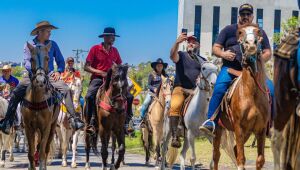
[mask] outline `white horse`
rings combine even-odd
[[[15,132],[12,127],[10,132],[11,133],[7,135],[0,131],[0,140],[1,156],[0,167],[4,167],[5,165],[5,160],[6,152],[9,151],[9,160],[10,162],[14,161],[13,150],[13,145],[15,133]],[[7,110],[8,106],[8,100],[0,96],[0,118],[3,119]],[[7,87],[9,88],[3,90],[5,91],[4,93],[9,95],[10,91],[6,91],[4,90],[8,90],[11,88]],[[9,86],[8,83],[7,85]]]
[[[67,152],[69,144],[71,137],[73,142],[72,145],[72,161],[71,165],[72,169],[77,167],[76,158],[76,154],[77,148],[78,138],[80,131],[74,131],[71,127],[68,121],[68,116],[66,108],[66,106],[62,104],[62,105],[58,119],[58,126],[56,129],[60,144],[60,153],[62,153],[62,166],[65,167],[67,166]],[[80,102],[80,98],[82,91],[82,82],[81,84],[82,79],[80,78],[75,77],[73,82],[68,85],[71,89],[73,96],[73,101],[74,107],[77,113],[81,113],[82,112],[82,108]]]
[[[207,114],[209,102],[211,97],[212,91],[217,78],[217,67],[213,64],[209,62],[204,62],[202,65],[202,70],[200,75],[197,81],[197,88],[193,92],[193,96],[187,108],[184,118],[184,122],[187,132],[185,136],[182,150],[180,156],[181,170],[185,170],[185,163],[186,153],[190,146],[192,150],[192,155],[190,161],[192,169],[193,170],[195,169],[196,156],[195,149],[195,137],[203,136],[204,134],[200,132],[199,128],[207,118]]]
[[[188,139],[190,139],[190,146],[192,147],[193,153],[192,160],[191,158],[192,165],[194,164],[196,159],[194,147],[194,137],[199,134],[200,130],[199,129],[200,125],[206,120],[207,107],[210,97],[211,90],[216,81],[218,67],[211,62],[207,61],[203,61],[201,64],[201,72],[197,81],[197,88],[193,92],[193,97],[187,109],[187,113],[184,118],[185,125],[190,129],[188,133],[190,133],[185,137],[184,146],[185,150],[187,150],[188,144]],[[167,152],[169,141],[171,137],[171,133],[169,125],[168,110],[165,111],[163,134],[162,157],[161,170],[165,169],[166,161],[166,156],[168,156],[168,168],[172,168],[174,162],[177,156],[177,149],[172,147],[171,147],[166,155]],[[183,159],[184,161],[186,151],[185,151],[180,154],[184,155]],[[182,127],[178,128],[183,130]],[[184,167],[184,162],[183,165]]]

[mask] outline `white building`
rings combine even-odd
[[[227,25],[237,22],[238,10],[239,6],[245,3],[253,4],[254,10],[254,22],[256,22],[264,29],[268,36],[271,44],[273,44],[272,39],[274,32],[280,32],[280,27],[282,22],[286,21],[290,17],[299,15],[299,11],[298,7],[297,0],[179,0],[178,17],[178,36],[184,28],[188,29],[188,32],[194,32],[196,36],[200,39],[201,46],[200,50],[200,54],[204,56],[211,56],[212,45],[220,30],[221,30]]]

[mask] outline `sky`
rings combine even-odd
[[[105,27],[112,26],[121,37],[116,39],[114,46],[117,47],[124,62],[131,64],[137,64],[141,62],[153,61],[160,57],[164,59],[166,62],[170,62],[169,55],[170,49],[175,41],[177,33],[177,26],[178,4],[178,0],[50,0],[25,0],[1,0],[0,9],[0,61],[16,61],[21,62],[23,59],[23,49],[25,42],[34,38],[29,34],[35,27],[36,23],[43,20],[47,20],[52,24],[60,28],[57,30],[53,30],[51,39],[56,41],[60,48],[65,58],[74,55],[73,49],[79,49],[88,50],[94,45],[101,43],[102,39],[97,36],[102,33]],[[85,60],[87,54],[82,54],[80,60]]]

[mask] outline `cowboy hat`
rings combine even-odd
[[[164,61],[160,58],[159,57],[156,61],[151,63],[151,67],[154,69],[155,69],[157,64],[162,64],[165,70],[166,67],[167,69],[168,64],[163,62]]]
[[[198,40],[195,34],[193,33],[195,32],[189,32],[187,35],[187,39],[188,41],[193,39],[197,41],[198,41]]]
[[[112,36],[119,37],[121,36],[117,35],[116,36],[115,29],[111,27],[106,27],[103,32],[104,33],[98,36],[99,38],[103,38],[105,36]]]
[[[48,29],[46,28],[54,29],[58,29],[58,28],[52,25],[47,21],[42,21],[38,23],[37,22],[35,29],[32,30],[30,35],[34,36],[35,34],[36,36],[37,32],[43,29]]]
[[[9,65],[5,65],[0,69],[3,70],[11,70],[11,66]]]

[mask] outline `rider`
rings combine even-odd
[[[188,96],[183,91],[183,89],[194,89],[196,86],[196,80],[201,70],[201,62],[207,60],[199,55],[199,49],[200,45],[198,40],[195,35],[189,35],[189,37],[186,33],[182,33],[177,39],[174,45],[171,50],[171,54],[170,58],[176,65],[176,73],[174,85],[174,89],[172,93],[171,100],[171,105],[169,119],[170,117],[170,127],[172,134],[172,140],[171,147],[179,148],[181,145],[179,138],[177,134],[177,129],[179,122],[180,115],[182,114],[181,111],[185,100]],[[187,52],[183,51],[178,51],[180,43],[185,42],[183,41],[187,41]]]
[[[104,28],[103,34],[99,35],[99,38],[103,38],[105,41],[100,44],[96,45],[91,48],[88,55],[86,59],[86,64],[85,62],[84,70],[92,74],[91,79],[85,99],[86,99],[86,105],[84,113],[88,116],[89,125],[87,128],[87,132],[91,133],[95,132],[94,131],[96,112],[96,95],[98,90],[101,86],[103,84],[103,80],[106,78],[108,70],[112,67],[113,64],[121,64],[122,62],[118,50],[113,45],[115,41],[115,37],[120,37],[115,33],[115,29],[111,27]],[[127,105],[131,105],[133,100],[129,100],[127,97]]]
[[[239,44],[237,40],[236,33],[238,28],[246,24],[252,23],[254,17],[253,14],[253,9],[252,5],[246,3],[240,6],[239,11],[239,19],[238,24],[234,24],[226,26],[220,33],[213,47],[213,51],[214,55],[218,57],[223,59],[223,65],[221,70],[218,76],[216,83],[214,87],[214,91],[209,105],[208,115],[208,119],[199,129],[211,136],[213,136],[214,123],[215,121],[210,120],[219,106],[224,96],[232,81],[236,76],[228,73],[228,68],[232,68],[236,70],[242,70],[240,61],[242,57]],[[263,62],[267,62],[271,57],[271,50],[268,38],[265,32],[261,29],[263,40],[261,43],[262,53],[261,58]],[[270,91],[272,99],[274,95],[274,88],[273,84],[271,80],[267,79],[266,83]]]
[[[68,57],[66,61],[67,65],[64,72],[63,72],[61,76],[62,80],[64,80],[64,82],[68,84],[69,83],[73,82],[74,78],[75,77],[80,78],[80,72],[74,68],[74,58],[72,57]]]
[[[9,84],[11,88],[12,91],[19,83],[19,80],[15,77],[11,75],[12,71],[12,69],[10,65],[4,65],[2,69],[2,76],[0,78],[0,85],[7,84]]]
[[[160,86],[162,78],[161,77],[162,74],[165,77],[169,76],[166,73],[165,69],[167,68],[168,64],[163,62],[164,61],[160,58],[159,57],[156,61],[151,63],[151,66],[153,70],[153,72],[149,74],[148,79],[148,87],[149,89],[146,96],[142,106],[141,109],[140,115],[142,119],[141,125],[139,126],[144,127],[145,127],[145,119],[148,108],[152,100],[152,98],[151,93],[155,93],[157,92],[157,88]]]
[[[62,55],[57,44],[53,40],[49,40],[51,34],[51,30],[58,28],[54,26],[47,21],[43,21],[38,23],[37,23],[36,27],[31,33],[32,36],[36,36],[31,42],[27,42],[34,46],[38,44],[42,44],[47,45],[45,44],[51,43],[51,47],[49,53],[49,80],[51,84],[63,94],[64,94],[66,105],[70,114],[69,120],[72,127],[76,130],[82,128],[84,125],[80,118],[76,117],[75,111],[71,97],[71,92],[67,85],[60,79],[60,75],[64,70],[65,63]],[[30,83],[30,78],[28,77],[24,77],[20,84],[16,87],[12,93],[5,119],[0,121],[0,128],[4,133],[8,134],[13,123],[16,111],[18,104],[22,100],[26,93],[27,88]],[[31,65],[30,58],[31,60],[31,55],[26,42],[24,49],[24,55],[25,65],[30,77],[32,74],[31,69]],[[56,72],[54,70],[54,60],[56,61],[58,68]]]

